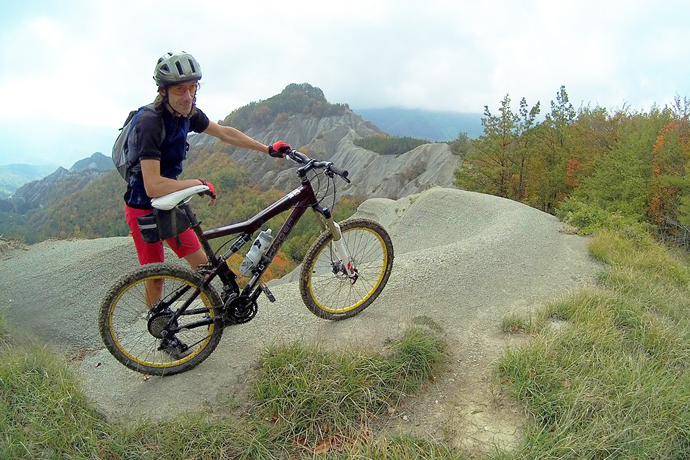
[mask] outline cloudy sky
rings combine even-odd
[[[187,50],[199,60],[204,76],[198,104],[213,119],[221,119],[239,106],[275,95],[290,83],[309,83],[322,89],[330,102],[348,103],[352,108],[400,107],[480,113],[487,104],[495,113],[501,99],[508,93],[516,105],[523,96],[531,106],[539,100],[545,110],[563,84],[575,106],[590,104],[616,109],[626,105],[646,112],[653,104],[670,105],[675,95],[690,96],[689,26],[690,1],[638,0],[522,0],[406,0],[288,1],[170,0],[163,2],[141,0],[26,0],[22,2],[3,1],[0,23],[0,88],[5,108],[0,114],[0,123],[20,119],[56,119],[80,124],[119,127],[129,110],[151,101],[156,94],[152,76],[156,60],[166,51]]]

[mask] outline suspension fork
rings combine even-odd
[[[323,218],[317,219],[322,229],[327,230],[331,233],[335,250],[343,269],[349,278],[356,282],[358,275],[354,262],[351,257],[344,241],[340,227],[338,223],[334,221],[331,211],[327,208],[318,207],[320,209],[314,208]]]

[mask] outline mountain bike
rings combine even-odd
[[[193,196],[210,190],[203,184],[152,200],[154,208],[184,212],[208,257],[208,263],[200,266],[197,271],[170,263],[147,264],[120,278],[108,291],[101,304],[99,312],[99,330],[106,348],[122,364],[133,370],[150,375],[169,375],[189,370],[208,358],[217,346],[226,327],[246,323],[254,318],[258,310],[258,298],[264,293],[270,302],[276,302],[275,296],[262,280],[262,276],[285,240],[309,207],[314,211],[322,231],[308,250],[299,269],[299,288],[302,300],[311,312],[321,318],[332,320],[342,320],[359,314],[377,298],[387,283],[393,266],[394,252],[390,236],[384,228],[374,221],[356,218],[335,223],[330,207],[322,206],[324,196],[318,196],[312,182],[327,183],[335,205],[336,175],[349,183],[348,172],[327,161],[317,161],[293,149],[285,157],[300,165],[296,171],[301,185],[245,221],[204,231],[188,202]],[[271,219],[287,211],[291,211],[270,245],[248,271],[246,285],[238,285],[238,275],[227,263],[228,259],[253,239],[253,235]],[[208,241],[220,237],[231,237],[215,252]],[[167,346],[174,342],[177,352],[172,354]],[[156,295],[151,296],[154,284],[158,290]]]

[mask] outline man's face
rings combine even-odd
[[[180,84],[171,86],[167,88],[168,94],[168,101],[171,107],[176,111],[185,116],[190,114],[193,106],[194,98],[196,92],[198,88],[198,81],[191,81]]]

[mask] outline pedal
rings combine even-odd
[[[266,285],[265,283],[261,283],[261,286],[260,286],[262,290],[270,302],[272,302],[272,303],[276,301],[276,298],[275,297]]]

